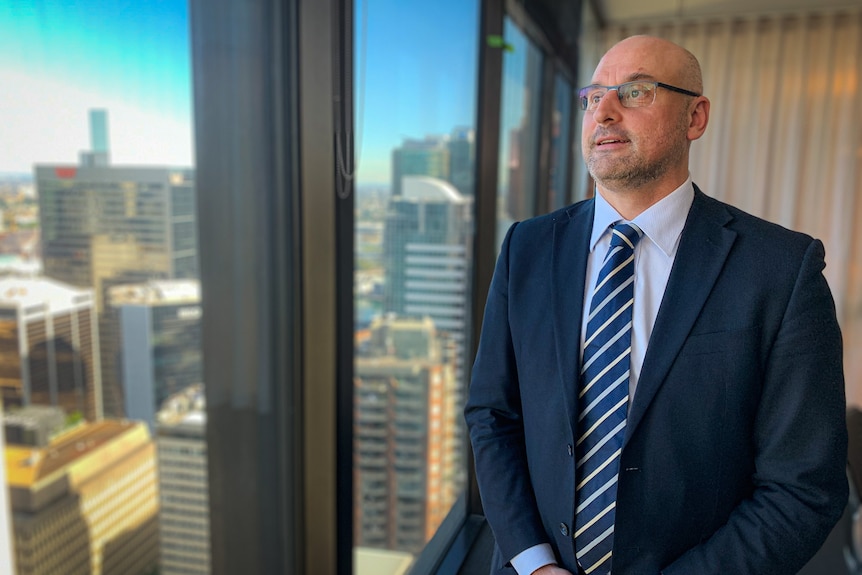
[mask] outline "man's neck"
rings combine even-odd
[[[629,222],[647,209],[672,193],[688,179],[688,172],[680,179],[675,179],[670,183],[657,183],[639,187],[610,187],[597,183],[597,190],[608,203],[624,218]]]

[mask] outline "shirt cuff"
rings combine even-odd
[[[523,551],[511,559],[510,563],[515,569],[518,575],[530,575],[539,568],[549,564],[556,564],[556,559],[550,544],[544,543],[529,548]]]

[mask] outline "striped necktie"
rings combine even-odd
[[[634,249],[643,232],[633,223],[618,223],[611,227],[612,236],[608,252],[603,262],[592,297],[586,330],[578,405],[579,411],[577,452],[576,519],[575,538],[578,562],[586,573],[608,574],[611,567],[617,483],[620,457],[626,425],[630,364],[632,312],[634,289]]]

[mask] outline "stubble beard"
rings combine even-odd
[[[660,147],[664,147],[669,151],[655,161],[644,157],[635,150],[632,154],[619,158],[601,158],[592,153],[588,155],[586,163],[589,173],[597,183],[607,188],[624,189],[641,189],[649,186],[660,179],[672,169],[678,166],[683,161],[687,148],[687,141],[683,138],[678,137],[679,129],[684,133],[687,128],[684,118],[680,118],[680,122],[673,129],[658,136],[658,143]]]

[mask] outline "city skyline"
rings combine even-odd
[[[29,174],[36,164],[77,163],[79,151],[89,149],[88,111],[95,108],[108,109],[112,165],[194,166],[193,114],[188,4],[185,0],[168,0],[154,4],[85,0],[71,6],[61,0],[13,0],[0,6],[0,99],[4,104],[0,109],[0,174]],[[355,146],[359,183],[373,185],[390,183],[392,151],[406,139],[449,133],[454,126],[474,126],[475,84],[478,48],[474,31],[478,24],[478,7],[472,3],[443,0],[432,5],[383,1],[370,6],[362,0],[356,4],[355,33],[356,119]],[[441,15],[447,15],[445,40],[440,26]]]
[[[200,318],[200,307],[147,305],[108,298],[149,280],[185,277],[196,270],[195,195],[205,201],[207,189],[196,189],[188,2],[171,0],[141,7],[129,2],[86,0],[70,5],[59,0],[14,1],[0,10],[0,177],[18,197],[24,193],[17,180],[38,191],[34,224],[39,231],[44,275],[90,289],[93,366],[99,373],[107,407],[83,427],[134,419],[138,435],[149,437],[146,454],[157,471],[158,497],[147,482],[147,508],[156,508],[161,524],[161,572],[170,573],[168,565],[193,547],[196,558],[209,558],[208,505],[209,474],[203,438],[195,445],[164,442],[167,432],[153,412],[165,393],[187,390],[191,380],[203,391],[200,342],[183,328]],[[357,190],[392,187],[392,154],[410,140],[453,138],[444,176],[468,194],[476,101],[478,4],[444,0],[434,6],[360,0],[356,5],[356,77],[356,122]],[[399,519],[389,546],[419,551],[447,515],[463,487],[465,462],[456,406],[461,397],[455,337],[440,331],[438,358],[398,358],[399,370],[382,376],[398,375],[401,381],[390,392],[398,408],[396,443],[409,454],[397,459],[410,465],[409,473],[392,466],[392,511]],[[450,265],[440,253],[453,251],[457,277],[464,275],[465,246],[431,246],[431,258],[440,265]],[[102,538],[84,530],[70,550],[81,554]],[[462,285],[447,281],[445,298],[461,300]],[[43,545],[50,560],[63,560],[60,547]],[[206,431],[205,416],[200,413],[199,432]],[[197,467],[192,469],[188,449],[193,449]],[[46,357],[58,346],[48,339]],[[365,573],[381,573],[371,565]],[[466,199],[458,212],[469,210]],[[411,555],[399,558],[406,565]]]

